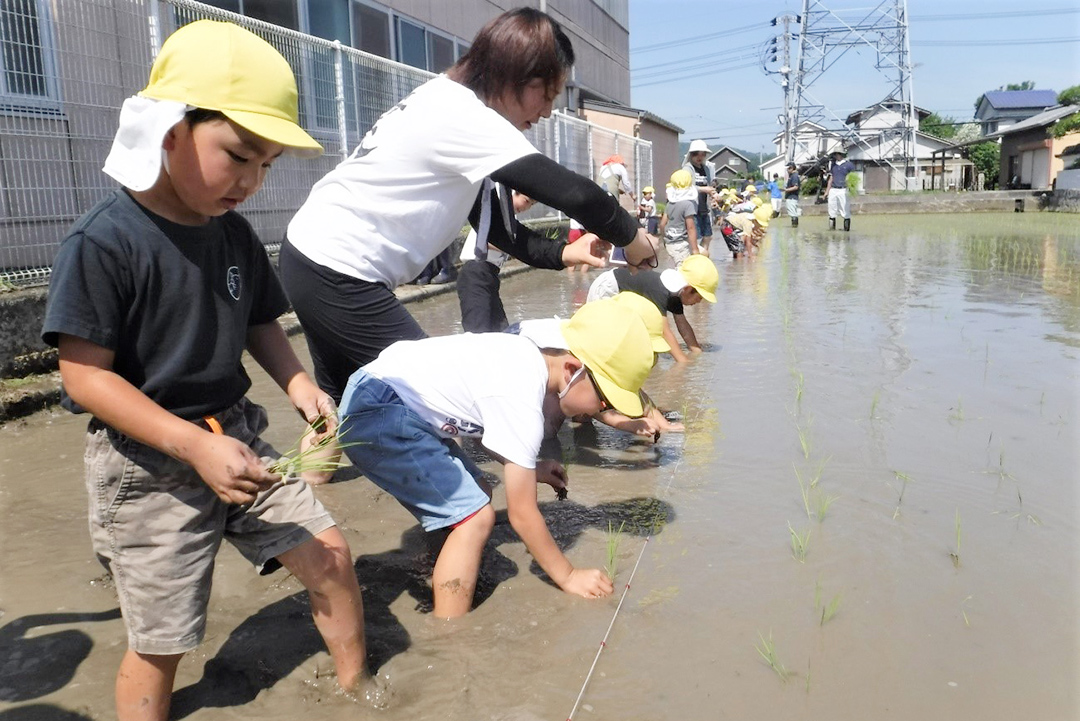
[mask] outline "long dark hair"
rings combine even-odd
[[[487,23],[475,37],[469,51],[446,73],[450,78],[471,89],[484,100],[493,100],[512,88],[517,98],[529,82],[538,78],[544,81],[549,95],[555,95],[575,61],[572,44],[558,23],[548,15],[532,8],[518,8],[502,14]]]

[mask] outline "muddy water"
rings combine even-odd
[[[851,234],[821,232],[825,220],[807,218],[798,235],[778,222],[757,261],[719,261],[722,282],[717,305],[687,312],[708,351],[683,368],[663,360],[647,386],[656,399],[687,417],[688,433],[667,435],[655,446],[592,427],[564,428],[552,453],[570,462],[571,498],[561,503],[540,489],[549,523],[575,564],[605,565],[608,524],[626,524],[618,549],[617,588],[636,573],[575,714],[578,719],[918,718],[1071,719],[1080,715],[1078,374],[1080,370],[1080,217],[1010,215],[856,217]],[[619,602],[572,599],[543,582],[502,516],[485,562],[483,601],[466,620],[435,623],[427,612],[425,544],[410,516],[364,480],[345,472],[341,481],[318,490],[351,542],[365,596],[371,657],[396,691],[392,709],[375,715],[336,696],[300,587],[282,574],[260,580],[230,548],[220,553],[206,642],[181,664],[173,715],[179,718],[565,719],[570,714]],[[83,420],[60,412],[40,414],[0,430],[0,719],[111,718],[113,673],[126,644],[114,594],[88,547],[81,468]],[[510,317],[564,314],[585,297],[586,276],[537,271],[504,282]],[[271,441],[285,448],[299,431],[294,415],[265,377],[258,374],[251,396],[271,408]],[[430,333],[456,332],[457,309],[452,295],[411,306]],[[755,649],[771,638],[780,679]],[[793,558],[792,531],[807,540],[804,559]]]

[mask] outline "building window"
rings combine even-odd
[[[372,54],[389,59],[392,55],[390,24],[390,13],[359,3],[353,3],[353,47]]]
[[[429,64],[427,69],[438,74],[444,71],[454,64],[455,60],[455,45],[452,39],[429,32],[428,35],[428,52]]]
[[[427,53],[425,33],[424,28],[401,18],[397,18],[399,60],[403,63],[421,69],[427,70]]]
[[[7,105],[56,107],[57,96],[53,53],[48,24],[48,9],[42,0],[3,0],[0,4],[0,66],[0,94]]]
[[[733,167],[736,167],[740,165],[740,158],[734,156],[729,159],[728,164]]]

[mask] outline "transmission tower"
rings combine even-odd
[[[815,157],[821,153],[821,148],[811,148],[797,130],[800,124],[810,121],[836,132],[850,144],[869,149],[871,144],[814,94],[813,85],[853,48],[869,48],[874,51],[874,67],[888,80],[884,100],[898,108],[901,122],[876,134],[880,156],[873,158],[888,165],[905,178],[905,187],[912,190],[917,173],[915,134],[918,124],[913,95],[912,70],[906,0],[882,0],[873,8],[860,7],[856,10],[839,7],[833,10],[820,0],[803,0],[799,38],[798,66],[790,82],[793,109],[786,116],[787,157],[789,161],[797,155]],[[840,4],[844,0],[829,0],[830,5]],[[785,87],[785,107],[790,96]],[[879,98],[872,98],[868,105],[879,102]]]

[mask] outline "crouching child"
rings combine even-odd
[[[508,334],[465,334],[394,343],[350,378],[339,411],[343,445],[354,466],[411,512],[427,532],[449,531],[435,562],[432,577],[435,616],[442,618],[459,617],[471,609],[485,544],[496,522],[489,489],[453,439],[472,436],[503,462],[507,510],[510,523],[547,576],[564,591],[587,598],[599,598],[613,593],[612,581],[599,569],[577,568],[563,555],[548,529],[537,504],[537,482],[565,489],[565,471],[557,462],[536,460],[545,432],[545,399],[550,399],[562,415],[596,414],[611,406],[632,417],[644,413],[638,393],[654,362],[651,340],[641,317],[618,303],[587,304],[562,326],[567,349],[538,348],[530,339]]]

